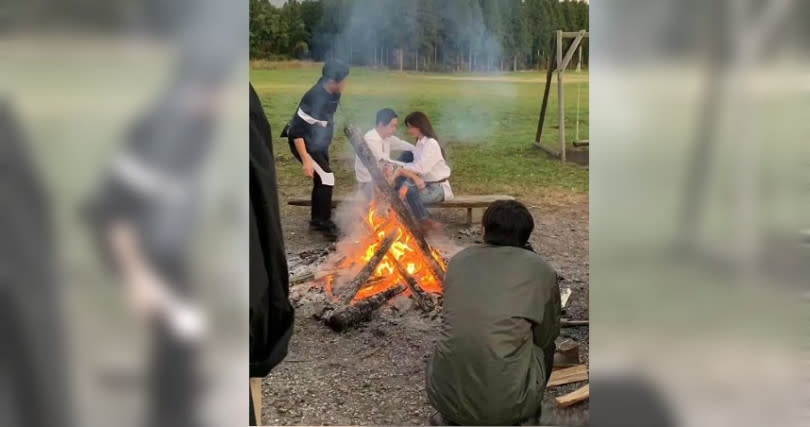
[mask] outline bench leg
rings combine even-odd
[[[467,226],[471,226],[472,224],[472,208],[467,208]]]

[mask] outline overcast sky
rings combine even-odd
[[[271,4],[276,5],[274,6],[279,6],[283,5],[286,1],[287,0],[269,0]]]

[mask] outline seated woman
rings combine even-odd
[[[413,161],[396,170],[393,176],[399,189],[403,186],[407,187],[406,199],[416,217],[428,231],[440,228],[439,224],[430,218],[426,205],[452,199],[453,195],[449,182],[451,171],[442,148],[427,116],[423,113],[418,111],[410,114],[404,120],[409,133],[417,140],[413,154]]]

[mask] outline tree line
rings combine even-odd
[[[338,58],[353,65],[431,71],[489,71],[543,68],[554,55],[553,40],[555,30],[576,31],[588,28],[588,4],[580,1],[531,0],[289,0],[279,8],[264,0],[250,0],[250,57],[256,59],[309,59],[317,61]],[[588,66],[588,41],[584,39],[581,65]],[[575,55],[572,64],[578,66],[579,56]]]

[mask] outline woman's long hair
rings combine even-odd
[[[420,111],[416,111],[407,115],[404,120],[406,126],[415,127],[419,129],[422,135],[436,140],[439,144],[443,158],[447,163],[447,156],[444,148],[430,122],[426,114]]]

